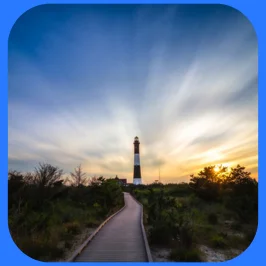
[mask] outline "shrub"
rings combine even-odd
[[[201,254],[199,250],[195,248],[189,249],[183,247],[179,247],[171,250],[171,252],[169,258],[174,261],[187,262],[201,262]]]
[[[73,239],[73,235],[69,233],[66,231],[65,232],[65,233],[61,235],[61,239],[64,241],[71,241]]]
[[[68,249],[72,247],[72,245],[70,241],[66,241],[65,244],[65,248]]]
[[[239,222],[233,222],[231,225],[231,229],[234,230],[238,231],[242,230],[243,227],[241,223]]]
[[[100,225],[100,221],[92,217],[90,218],[85,222],[85,226],[88,227],[96,227]]]
[[[246,232],[244,237],[247,242],[250,243],[252,242],[255,237],[256,233],[256,229],[254,230],[249,230]]]
[[[169,227],[166,225],[160,224],[162,225],[157,225],[152,227],[149,231],[149,239],[151,244],[168,244],[170,241],[172,237],[171,231]]]
[[[63,254],[63,249],[58,247],[58,243],[47,242],[42,246],[43,258],[48,261],[50,261],[50,259],[55,259],[60,258]]]
[[[230,245],[230,247],[234,248],[238,248],[242,246],[246,246],[243,240],[245,240],[244,237],[245,236],[237,235],[233,235],[229,237],[228,240],[228,245]]]
[[[213,225],[216,225],[218,222],[218,216],[214,213],[210,213],[208,216],[208,222]]]
[[[193,240],[193,236],[191,228],[187,227],[182,227],[179,231],[181,244],[186,248],[190,248],[192,246]]]
[[[219,235],[214,235],[213,237],[212,235],[211,242],[212,247],[217,248],[224,248],[226,245],[226,241],[223,239],[225,238]]]
[[[63,250],[56,245],[59,243],[53,243],[55,242],[45,240],[43,237],[39,236],[39,237],[35,239],[25,238],[22,240],[17,241],[18,247],[26,254],[32,258],[43,261],[50,261],[51,259],[55,259],[60,258],[63,254]]]
[[[79,223],[75,221],[76,222],[73,222],[65,223],[64,226],[66,230],[67,233],[72,234],[76,234],[80,232],[81,227]]]

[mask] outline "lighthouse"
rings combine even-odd
[[[133,180],[133,184],[138,185],[142,183],[141,180],[141,173],[140,162],[139,149],[139,145],[140,143],[138,137],[136,136],[134,140],[134,171]]]

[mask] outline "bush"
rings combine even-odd
[[[171,250],[170,256],[169,258],[174,261],[185,262],[200,262],[202,261],[201,256],[201,254],[199,250],[195,248],[189,249],[183,247],[179,247]]]
[[[225,248],[226,246],[226,241],[223,239],[225,238],[219,235],[214,235],[213,237],[212,235],[211,242],[212,247],[217,248]]]
[[[179,231],[180,240],[183,247],[188,248],[190,248],[192,246],[193,240],[193,236],[191,228],[187,227],[182,227]]]
[[[233,222],[231,225],[231,229],[234,230],[238,231],[242,230],[243,227],[241,223],[239,222]]]
[[[247,242],[250,243],[254,240],[256,234],[256,230],[257,228],[254,230],[249,230],[245,233],[245,237],[244,237]]]
[[[162,225],[157,225],[152,227],[149,231],[149,239],[151,244],[167,244],[171,241],[172,235],[170,228],[166,225],[160,224]]]
[[[100,225],[100,221],[92,217],[90,218],[85,222],[85,226],[88,227],[96,227]]]
[[[208,222],[213,225],[216,225],[218,222],[218,216],[214,213],[210,213],[208,216]]]
[[[81,231],[81,227],[79,223],[75,221],[76,222],[69,222],[64,224],[64,226],[66,230],[67,233],[72,234],[76,234],[80,232]]]
[[[60,258],[63,254],[63,249],[58,247],[58,243],[46,242],[41,248],[43,254],[42,258],[46,261],[46,260],[49,261],[52,259],[56,259]]]
[[[242,246],[244,246],[242,247],[246,246],[244,236],[240,235],[232,235],[228,237],[228,241],[227,241],[231,248],[238,248]]]
[[[46,239],[40,236],[39,235],[38,239],[25,238],[17,241],[18,246],[24,253],[33,258],[42,261],[49,261],[52,259],[56,259],[60,258],[63,254],[63,250],[56,245],[59,243],[53,243],[55,242],[44,240]]]
[[[72,243],[70,241],[66,241],[65,243],[65,247],[66,249],[70,249],[72,247]]]

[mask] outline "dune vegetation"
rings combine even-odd
[[[75,243],[76,236],[85,232],[84,237],[88,237],[87,233],[95,228],[110,215],[119,209],[124,205],[123,193],[120,185],[114,179],[105,179],[102,177],[87,179],[80,166],[70,175],[68,180],[71,185],[66,186],[62,177],[63,170],[48,164],[40,164],[34,172],[25,174],[15,171],[10,171],[8,177],[8,190],[9,204],[8,208],[9,224],[10,233],[17,246],[27,255],[35,259],[43,261],[55,261],[69,256],[68,252]]]
[[[173,184],[153,184],[146,186],[131,186],[125,189],[137,198],[144,206],[144,221],[149,240],[150,246],[169,250],[166,260],[173,261],[211,261],[206,251],[210,250],[217,254],[222,253],[223,257],[212,260],[216,261],[230,259],[238,255],[248,247],[252,241],[256,233],[258,218],[258,184],[256,180],[250,177],[250,173],[245,171],[245,167],[238,166],[229,170],[227,167],[219,166],[221,167],[214,166],[206,167],[196,175],[191,175],[189,183]]]
[[[196,175],[191,175],[189,183],[169,184],[154,183],[149,185],[132,185],[124,186],[113,179],[106,179],[102,177],[87,178],[80,165],[67,178],[63,177],[63,170],[49,164],[39,164],[33,172],[25,173],[10,171],[8,175],[8,196],[9,203],[8,210],[10,234],[18,247],[26,254],[35,259],[43,261],[62,261],[68,257],[78,241],[84,241],[93,230],[105,219],[124,205],[123,191],[128,192],[144,205],[144,223],[151,249],[168,249],[165,259],[161,260],[153,253],[154,261],[212,261],[206,251],[211,250],[218,254],[222,252],[225,256],[215,261],[229,259],[235,257],[247,248],[255,237],[258,219],[258,182],[250,177],[250,173],[240,166],[231,169],[221,166],[214,166],[206,167]]]

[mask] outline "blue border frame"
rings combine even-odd
[[[264,177],[266,172],[266,165],[262,163],[266,161],[265,150],[265,140],[262,136],[266,136],[265,124],[263,124],[263,117],[265,120],[265,98],[266,94],[265,90],[266,80],[265,75],[263,75],[263,68],[265,71],[266,41],[266,31],[263,27],[263,19],[265,24],[266,20],[263,11],[263,4],[266,4],[266,0],[223,0],[219,1],[215,0],[193,0],[184,0],[168,1],[152,0],[140,1],[132,0],[128,1],[124,0],[104,0],[100,1],[86,0],[75,1],[67,0],[53,0],[48,2],[40,0],[6,0],[5,3],[1,3],[0,14],[0,27],[1,31],[0,38],[0,43],[1,47],[0,52],[0,79],[1,85],[0,106],[1,110],[0,115],[1,122],[4,126],[4,130],[1,130],[0,147],[1,164],[0,171],[0,186],[1,190],[0,197],[1,214],[0,225],[0,250],[2,254],[1,259],[1,265],[25,265],[30,266],[39,265],[45,263],[31,259],[19,250],[10,236],[8,228],[7,218],[7,192],[8,146],[7,142],[8,136],[8,113],[7,64],[7,58],[8,38],[10,30],[19,16],[32,7],[43,4],[52,3],[56,4],[103,3],[179,3],[186,4],[190,3],[207,4],[224,4],[233,7],[243,13],[250,21],[255,29],[258,38],[259,54],[259,151],[259,224],[256,236],[249,248],[239,256],[231,260],[221,263],[233,266],[237,265],[246,266],[255,264],[260,265],[264,264],[263,247],[266,226],[261,226],[266,223],[265,209],[262,204],[266,198],[266,193],[264,193],[266,186]],[[189,263],[178,263],[178,265],[186,265]],[[51,266],[59,264],[50,262]],[[192,263],[196,266],[203,263]],[[206,265],[215,265],[210,262]],[[120,263],[110,263],[116,265]],[[85,262],[79,265],[85,265]],[[91,263],[97,265],[100,263]],[[59,262],[60,264],[65,262]]]

